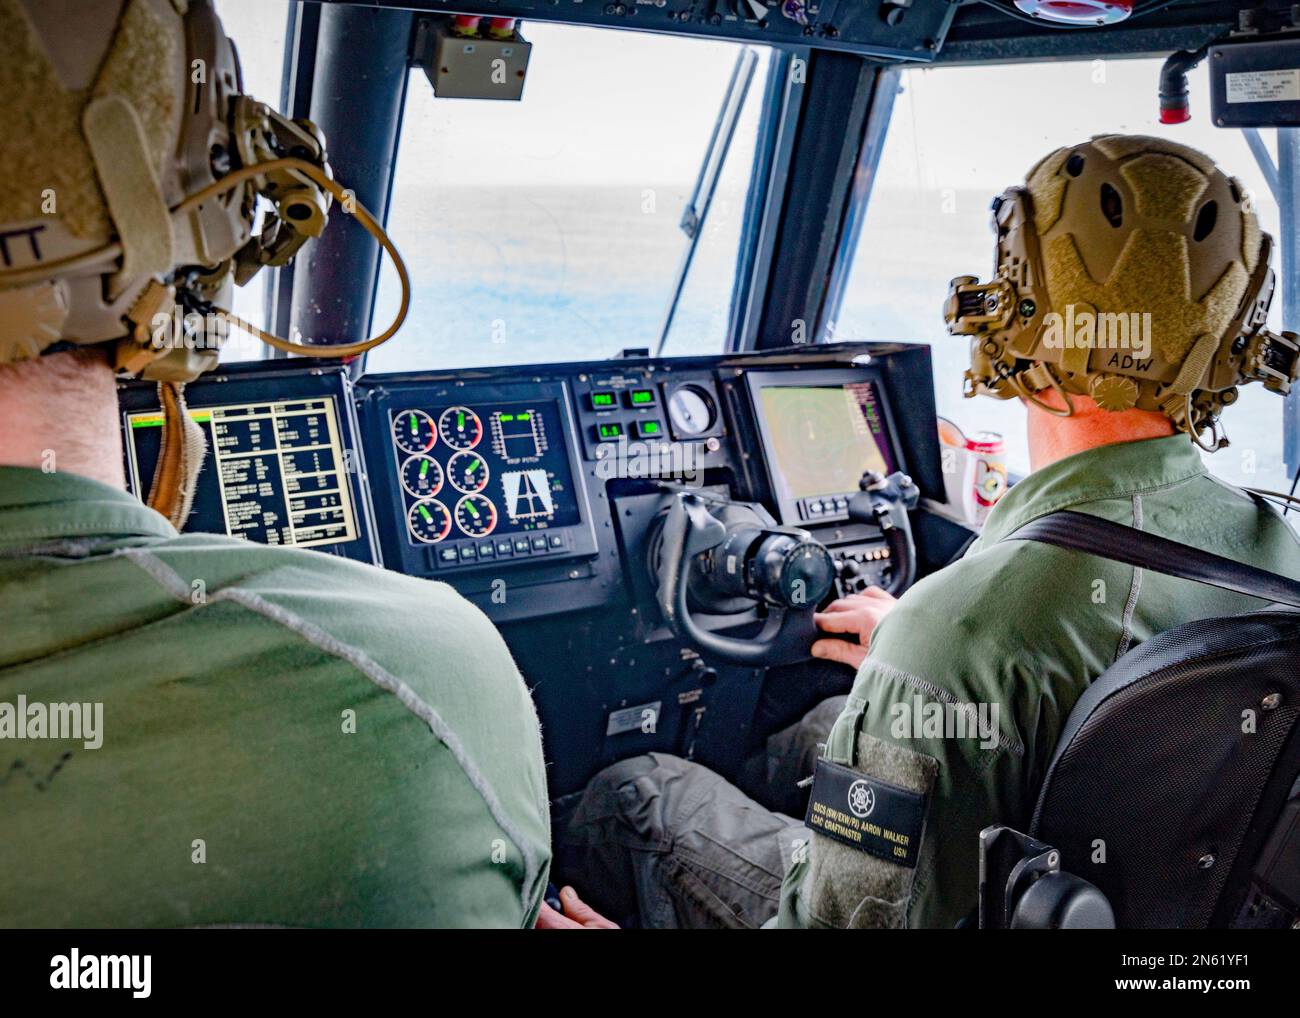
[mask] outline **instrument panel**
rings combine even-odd
[[[346,366],[289,370],[282,362],[232,366],[187,387],[190,413],[207,432],[210,451],[187,528],[269,543],[311,548],[450,583],[501,623],[632,602],[632,625],[642,639],[657,632],[653,610],[635,611],[650,586],[644,542],[650,509],[665,492],[706,486],[765,506],[780,523],[805,528],[832,551],[847,590],[884,580],[890,567],[879,533],[847,519],[846,503],[864,469],[912,471],[926,494],[942,498],[930,395],[918,402],[893,390],[898,380],[930,366],[924,347],[843,344],[729,356],[628,360],[350,377]],[[145,383],[123,383],[120,394],[129,484],[141,496],[148,491],[162,431],[156,391]]]
[[[841,692],[846,673],[819,678],[815,662],[767,669],[705,660],[674,633],[657,600],[664,506],[681,490],[760,506],[780,524],[804,530],[830,553],[838,594],[886,583],[893,572],[887,545],[876,526],[850,521],[840,505],[866,467],[906,470],[929,498],[943,499],[929,349],[905,344],[834,344],[715,356],[628,359],[351,377],[348,366],[274,361],[229,366],[186,387],[189,412],[208,435],[209,450],[187,528],[344,556],[451,585],[496,623],[533,692],[549,749],[548,785],[557,797],[579,789],[599,767],[636,752],[659,751],[689,756],[725,775],[735,773],[752,740],[800,716],[819,689]],[[119,387],[127,473],[132,490],[143,497],[150,485],[162,431],[156,387],[131,381]],[[921,574],[946,562],[970,535],[945,532],[942,517],[922,510],[913,522]],[[765,625],[760,609],[716,603],[697,619],[704,628],[744,641]],[[787,706],[759,706],[760,695],[794,696]]]
[[[516,381],[449,382],[417,374],[364,377],[356,386],[356,400],[364,434],[363,451],[374,472],[371,487],[376,515],[382,530],[385,565],[413,575],[433,577],[547,567],[563,560],[597,554],[587,491],[580,478],[568,387],[562,379],[529,384]]]
[[[351,384],[342,370],[304,372],[259,368],[238,368],[191,383],[186,391],[190,417],[204,432],[209,453],[200,474],[187,531],[219,533],[264,544],[300,547],[373,563],[380,561],[365,478],[355,453],[357,434]],[[129,383],[119,388],[126,475],[130,489],[142,498],[148,493],[161,448],[163,417],[154,385]]]

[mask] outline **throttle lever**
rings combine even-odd
[[[907,512],[919,504],[920,490],[910,476],[900,471],[894,472],[887,477],[876,471],[867,470],[859,481],[860,491],[849,499],[847,510],[850,519],[879,528],[889,548],[892,567],[891,581],[885,592],[897,597],[911,586],[915,578],[916,566],[915,545]]]

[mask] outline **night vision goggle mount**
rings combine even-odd
[[[330,192],[293,166],[284,166],[253,177],[249,189],[269,201],[275,209],[264,222],[261,232],[235,255],[234,281],[241,286],[262,267],[287,265],[309,238],[319,237],[325,228],[333,198]],[[232,118],[240,162],[246,166],[266,165],[285,158],[305,160],[332,180],[332,173],[327,161],[324,139],[318,127],[308,119],[290,120],[265,104],[243,94],[233,100]]]
[[[993,225],[997,238],[996,273],[991,281],[981,282],[973,275],[953,278],[943,312],[950,334],[971,336],[971,366],[965,374],[964,395],[987,395],[1000,399],[1023,398],[1055,416],[1070,416],[1074,411],[1071,395],[1088,395],[1107,411],[1122,411],[1135,407],[1164,413],[1207,452],[1227,446],[1218,422],[1222,409],[1236,401],[1240,384],[1260,380],[1267,389],[1285,395],[1300,374],[1300,341],[1293,333],[1273,333],[1265,327],[1274,289],[1274,276],[1269,264],[1272,240],[1264,233],[1256,266],[1234,319],[1220,336],[1200,335],[1181,363],[1167,363],[1156,357],[1137,359],[1117,370],[1094,354],[1112,355],[1113,350],[1044,342],[1050,314],[1077,311],[1097,316],[1097,309],[1085,305],[1054,309],[1049,298],[1030,194],[1023,188],[1010,188],[993,202]],[[1051,389],[1060,394],[1064,409],[1046,404],[1038,395]]]
[[[216,183],[185,200],[175,211],[200,211],[204,202],[218,199],[226,192],[241,187],[241,215],[251,223],[259,196],[270,204],[259,233],[251,236],[231,257],[214,266],[186,266],[178,268],[166,281],[151,281],[127,315],[132,332],[118,347],[117,371],[136,375],[156,356],[153,323],[178,304],[185,313],[181,323],[189,339],[198,325],[214,314],[221,323],[245,324],[214,304],[228,276],[242,286],[263,268],[288,265],[308,240],[322,235],[335,197],[326,182],[334,182],[322,134],[310,120],[291,120],[249,95],[231,96],[228,117],[233,148],[218,144],[211,147],[210,164]]]

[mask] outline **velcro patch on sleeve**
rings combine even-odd
[[[805,823],[812,830],[851,847],[909,868],[916,867],[926,809],[926,796],[879,780],[823,758],[817,762]]]

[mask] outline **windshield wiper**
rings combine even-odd
[[[700,169],[694,189],[683,211],[679,226],[689,239],[673,282],[655,356],[661,355],[667,341],[690,268],[744,105],[747,94],[757,68],[759,55],[757,50],[745,46],[738,54]]]

